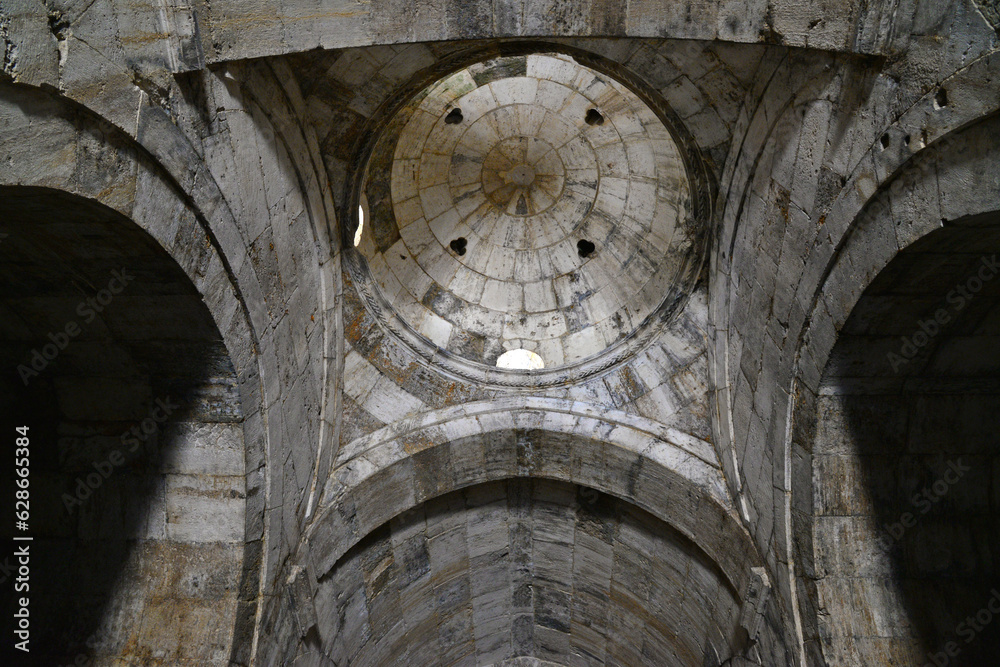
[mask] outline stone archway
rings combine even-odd
[[[959,622],[951,623],[948,610],[932,621],[908,604],[899,586],[906,568],[914,566],[913,554],[892,556],[901,543],[887,532],[914,508],[911,498],[955,470],[923,463],[905,472],[897,467],[910,436],[906,430],[913,402],[923,395],[949,393],[932,386],[952,383],[940,369],[927,378],[921,356],[937,349],[946,336],[938,334],[961,318],[947,295],[980,270],[982,258],[991,258],[993,210],[1000,207],[990,176],[996,145],[989,137],[997,130],[995,114],[947,135],[916,155],[875,194],[848,227],[826,274],[796,360],[795,402],[789,444],[795,462],[791,484],[796,526],[796,567],[802,575],[805,607],[817,616],[805,618],[806,625],[816,624],[811,639],[827,658],[861,661],[880,655],[908,654],[911,660],[925,660],[953,639]],[[878,489],[863,467],[873,456],[872,432],[898,445],[892,460],[885,460],[885,469],[899,472],[906,497]],[[846,620],[844,604],[862,605],[873,612],[849,626],[836,626],[836,617]],[[828,576],[851,588],[850,597],[842,595],[846,589],[824,581]],[[955,386],[957,395],[972,396],[982,391]],[[833,480],[846,480],[845,490],[833,490]],[[911,294],[892,293],[909,281]],[[935,601],[942,610],[949,609],[942,596]],[[820,465],[832,466],[829,474],[819,472]],[[974,651],[967,651],[964,660],[976,660]],[[989,297],[978,300],[978,309],[989,303]],[[959,359],[952,359],[957,370],[963,367]]]
[[[76,195],[45,188],[0,186],[3,210],[0,273],[4,327],[0,339],[4,373],[0,387],[5,433],[21,425],[29,428],[32,557],[31,613],[38,621],[32,634],[31,655],[50,664],[78,663],[79,658],[227,662],[233,641],[246,543],[244,418],[237,374],[221,334],[197,290],[179,266],[151,236],[116,211]],[[5,495],[13,496],[13,480],[7,477]]]
[[[174,144],[181,152],[152,155],[130,138],[71,101],[27,86],[7,85],[0,87],[0,119],[5,129],[0,145],[11,159],[0,180],[0,185],[52,188],[109,207],[149,235],[170,256],[196,290],[221,335],[235,371],[243,414],[243,471],[248,499],[240,586],[231,659],[248,662],[254,640],[265,549],[268,504],[265,467],[269,441],[277,435],[265,427],[267,403],[263,375],[276,376],[273,355],[262,360],[261,346],[244,291],[248,290],[259,301],[258,286],[239,252],[233,250],[235,222],[225,205],[220,206],[214,183],[182,156],[193,157],[184,143]],[[191,200],[201,198],[208,214]],[[169,161],[170,172],[156,157]],[[156,132],[147,128],[147,139]],[[242,267],[241,279],[235,272]]]
[[[312,641],[300,646],[297,665],[317,660],[358,664],[494,665],[518,657],[546,660],[554,664],[655,664],[686,665],[719,664],[739,641],[740,596],[708,555],[664,522],[627,502],[588,487],[544,479],[516,478],[474,485],[427,500],[372,531],[351,548],[319,582],[315,600],[318,623]]]
[[[275,640],[262,645],[261,659],[268,663],[296,658],[323,661],[337,651],[337,620],[333,599],[344,599],[336,590],[340,569],[371,535],[433,505],[442,496],[456,497],[480,487],[505,483],[580,486],[580,496],[598,497],[652,518],[659,527],[646,535],[675,535],[670,538],[714,572],[711,586],[725,588],[739,599],[739,615],[718,619],[698,595],[686,600],[690,607],[668,624],[674,634],[682,631],[686,619],[708,614],[700,628],[719,625],[710,649],[720,661],[746,650],[748,638],[770,647],[780,643],[776,608],[766,602],[766,579],[749,537],[728,503],[717,465],[698,443],[675,431],[625,413],[577,411],[557,400],[513,397],[494,402],[478,402],[432,412],[357,440],[340,454],[317,517],[297,551],[286,597],[262,620],[265,628],[295,628],[299,632],[268,633]],[[690,644],[674,660],[689,664],[692,649]],[[700,639],[693,643],[706,650]]]
[[[1000,524],[1000,505],[993,490],[999,446],[994,422],[1000,403],[998,339],[1000,335],[1000,213],[991,213],[932,232],[901,252],[867,287],[840,333],[825,370],[816,403],[817,414],[812,467],[815,521],[813,534],[818,605],[825,612],[819,628],[828,665],[872,664],[889,655],[910,664],[986,665],[1000,650],[1000,631],[990,623],[1000,608],[997,529]]]

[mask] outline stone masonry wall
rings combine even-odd
[[[919,217],[930,222],[933,212],[904,206],[881,209],[896,227],[882,226],[878,244],[859,244],[849,264],[840,249],[861,206],[911,157],[961,125],[991,110],[981,91],[997,36],[972,6],[957,3],[897,16],[894,34],[902,56],[887,66],[835,58],[806,65],[797,53],[764,61],[759,76],[760,102],[746,104],[721,184],[725,197],[722,232],[713,258],[712,317],[719,335],[713,354],[713,383],[718,389],[718,430],[725,469],[758,543],[777,572],[781,600],[804,611],[795,624],[811,652],[813,609],[808,585],[809,565],[790,568],[798,554],[811,553],[809,495],[796,492],[799,481],[809,479],[809,441],[791,428],[793,377],[803,377],[805,386],[816,387],[826,354],[847,313],[842,301],[853,299],[895,251],[882,252],[884,241],[898,248],[910,242]],[[819,338],[824,352],[811,352],[809,340]],[[941,199],[956,191],[942,180]],[[935,173],[934,166],[921,172],[918,184]],[[944,42],[935,36],[944,29],[952,36]],[[823,284],[833,270],[839,282]],[[912,179],[901,190],[913,192]]]
[[[83,657],[97,664],[224,664],[228,659],[236,621],[244,558],[245,498],[243,419],[235,371],[216,327],[187,277],[150,237],[115,211],[47,189],[2,187],[4,205],[2,271],[5,285],[0,350],[3,366],[0,402],[6,432],[25,424],[29,429],[32,558],[31,611],[37,621],[30,648],[37,664],[78,664]],[[3,587],[3,607],[13,614],[15,594],[11,586]],[[4,495],[14,497],[13,478],[3,479]]]

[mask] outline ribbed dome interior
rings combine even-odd
[[[559,53],[500,58],[463,69],[433,84],[407,109],[391,154],[391,174],[369,173],[369,190],[378,191],[387,176],[388,203],[375,211],[359,246],[384,297],[405,323],[433,344],[470,361],[493,365],[504,351],[522,348],[539,354],[547,369],[595,356],[630,333],[658,308],[673,286],[691,242],[680,222],[690,215],[689,189],[681,157],[665,126],[647,105],[625,86]]]

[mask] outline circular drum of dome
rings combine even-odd
[[[428,87],[398,111],[373,149],[363,183],[372,214],[355,255],[348,252],[354,283],[386,326],[430,361],[477,382],[505,385],[543,385],[568,381],[618,364],[651,338],[693,288],[703,254],[704,226],[696,219],[685,161],[662,118],[625,85],[561,53],[502,57],[461,69]],[[516,348],[530,351],[541,357],[545,370],[497,369],[498,357]]]

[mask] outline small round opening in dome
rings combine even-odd
[[[354,236],[353,243],[355,247],[359,246],[362,236],[365,219],[364,207],[359,205],[358,212],[358,225]]]
[[[541,357],[537,354],[531,351],[524,349],[516,349],[505,352],[497,360],[497,367],[512,370],[539,370],[544,368],[544,363]]]

